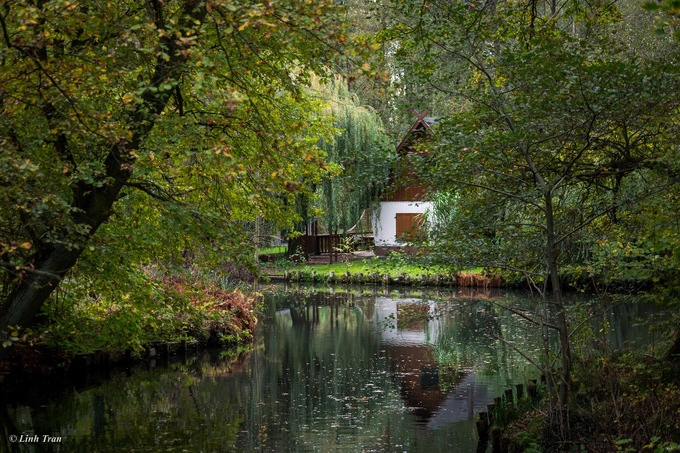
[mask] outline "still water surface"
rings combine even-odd
[[[519,295],[482,293],[470,298],[454,292],[408,295],[395,292],[347,292],[331,294],[308,289],[270,295],[253,350],[233,358],[221,351],[208,351],[164,364],[151,362],[129,370],[113,371],[103,382],[44,398],[19,397],[0,408],[0,451],[106,452],[188,452],[257,451],[474,452],[478,446],[474,416],[507,388],[539,375],[523,355],[538,359],[540,340],[537,328],[502,307],[510,304],[531,310],[534,303]],[[635,321],[646,313],[638,306],[629,306],[608,319],[615,330],[607,340],[609,347],[621,347],[644,335],[644,328]],[[6,442],[9,434],[60,438],[60,442]]]

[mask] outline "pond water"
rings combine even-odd
[[[479,294],[437,293],[405,293],[377,291],[322,292],[307,288],[267,296],[264,316],[253,349],[233,357],[222,351],[207,351],[188,357],[172,359],[168,363],[148,362],[128,370],[112,371],[101,381],[47,396],[34,396],[30,389],[3,402],[0,411],[0,451],[98,452],[183,452],[256,451],[475,452],[478,444],[474,416],[508,387],[537,378],[539,373],[526,359],[538,359],[540,344],[538,328],[502,307],[510,305],[531,310],[534,303],[521,296],[487,292]],[[608,348],[618,348],[645,337],[645,328],[635,320],[648,314],[647,308],[631,304],[620,307],[608,320],[614,331],[607,339]]]

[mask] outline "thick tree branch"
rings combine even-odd
[[[136,182],[127,181],[122,184],[126,187],[130,187],[142,191],[153,198],[161,201],[178,203],[177,194],[149,181],[134,181]]]
[[[40,270],[25,266],[22,266],[15,263],[0,261],[0,266],[3,267],[16,274],[19,274],[23,272],[30,273],[50,278],[59,281],[63,278],[59,274],[52,272]]]

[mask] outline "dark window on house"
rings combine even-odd
[[[424,390],[435,389],[435,390],[439,388],[439,371],[437,367],[429,366],[425,365],[421,367],[421,389]]]

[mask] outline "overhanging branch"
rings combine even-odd
[[[0,266],[1,266],[15,273],[19,273],[24,272],[45,276],[58,281],[61,281],[62,277],[55,273],[47,271],[43,271],[38,269],[34,269],[26,266],[21,266],[14,263],[7,262],[1,261]]]

